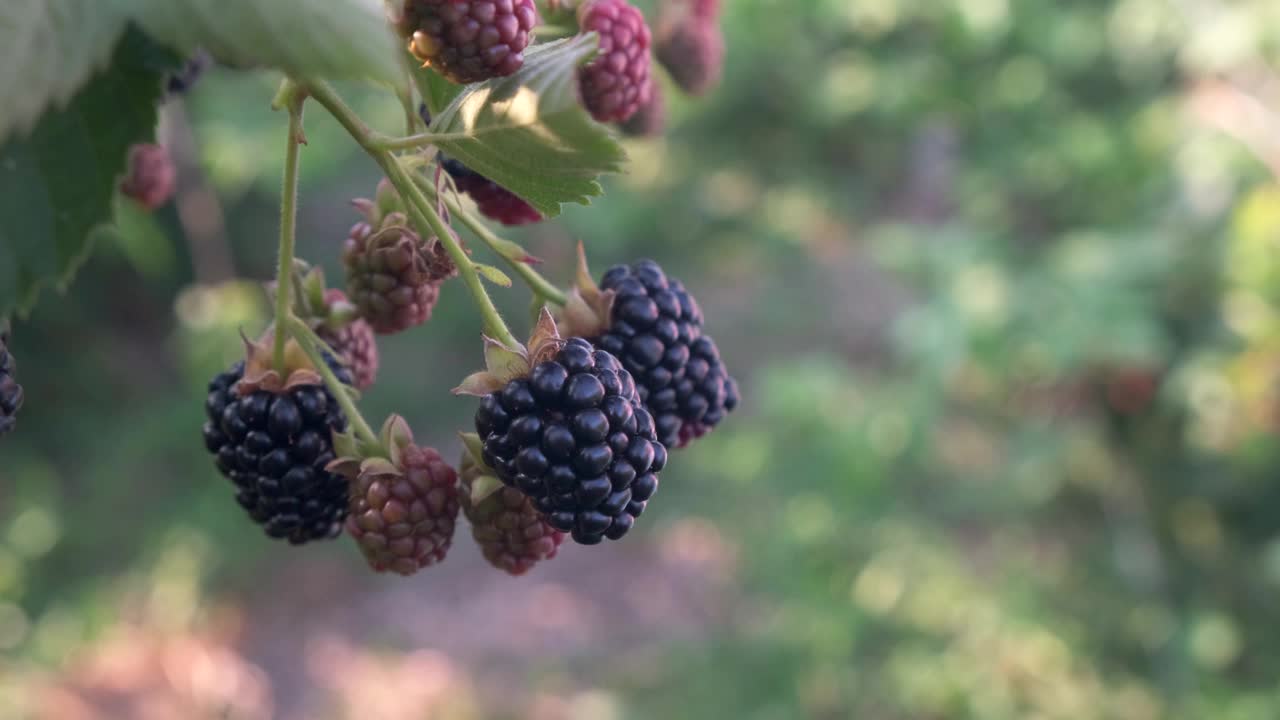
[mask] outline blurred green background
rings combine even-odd
[[[744,405],[711,437],[674,457],[656,501],[627,543],[565,551],[527,577],[513,580],[486,566],[462,528],[447,563],[410,579],[370,575],[348,541],[296,549],[269,542],[243,516],[200,445],[204,385],[265,322],[259,283],[272,274],[285,118],[268,110],[274,78],[215,70],[183,102],[167,106],[162,133],[183,165],[179,199],[153,219],[137,217],[96,255],[69,294],[44,300],[13,344],[29,399],[16,434],[0,443],[0,718],[411,718],[415,719],[856,718],[860,720],[1265,719],[1280,717],[1280,443],[1276,443],[1280,334],[1280,5],[1271,0],[727,0],[725,27],[730,49],[724,85],[702,101],[671,99],[671,130],[662,140],[630,142],[631,174],[608,181],[608,197],[512,237],[528,245],[558,282],[570,279],[574,241],[584,240],[596,268],[645,256],[657,259],[696,293],[743,392]],[[446,391],[479,362],[478,318],[459,284],[451,282],[426,329],[384,340],[381,382],[362,402],[369,418],[402,412],[422,439],[455,456],[473,404]],[[314,107],[303,157],[300,254],[336,273],[337,248],[356,215],[346,201],[373,192],[376,168]],[[394,99],[348,89],[363,114],[390,130],[401,116]],[[499,292],[509,318],[525,321],[528,294]]]

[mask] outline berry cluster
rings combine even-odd
[[[555,356],[533,367],[527,378],[518,378],[483,398],[474,420],[483,445],[483,458],[503,482],[527,495],[552,528],[570,533],[579,544],[595,544],[606,538],[617,540],[629,531],[658,487],[658,473],[666,465],[666,448],[657,441],[651,416],[641,405],[632,379],[615,357],[580,338],[569,339]]]
[[[253,521],[263,526],[267,535],[297,544],[337,537],[347,512],[347,481],[325,469],[335,458],[331,434],[346,428],[346,420],[331,392],[322,385],[307,382],[287,387],[246,382],[244,361],[211,380],[206,405],[207,419],[203,431],[206,448],[214,455],[217,469],[236,486],[236,499]],[[340,380],[350,381],[344,370],[337,366],[336,372]]]
[[[439,153],[390,158],[401,165],[370,198],[353,201],[362,216],[342,241],[344,290],[326,288],[322,271],[288,254],[292,243],[282,243],[275,327],[256,343],[247,342],[246,358],[210,382],[203,435],[217,468],[236,487],[236,499],[269,536],[297,544],[334,537],[345,529],[373,571],[410,575],[444,560],[453,542],[459,512],[465,514],[486,561],[514,576],[556,556],[566,537],[590,546],[627,536],[654,496],[669,453],[712,430],[738,404],[738,393],[692,295],[651,260],[610,269],[596,286],[582,261],[577,286],[563,293],[527,266],[514,267],[536,292],[541,312],[527,345],[517,342],[485,294],[481,276],[504,285],[500,272],[470,261],[470,251],[449,227],[451,213],[467,214],[448,201],[431,207],[446,177],[489,218],[508,226],[540,222],[543,215],[524,198],[456,160]],[[680,88],[703,92],[718,77],[723,48],[718,32],[719,0],[665,0],[658,46],[641,12],[626,0],[586,0],[564,5],[554,0],[545,5],[559,28],[576,22],[578,32],[598,35],[598,53],[574,71],[580,103],[591,116],[638,137],[662,133],[666,100],[651,68],[655,49]],[[480,398],[458,473],[432,448],[415,443],[407,422],[393,414],[375,436],[348,391],[374,386],[379,368],[378,336],[401,332],[429,321],[444,281],[461,273],[484,313],[486,369],[467,378],[455,392]],[[411,53],[440,76],[455,83],[474,83],[510,75],[521,69],[539,17],[534,0],[401,0],[395,22]],[[120,189],[150,209],[164,202],[173,190],[172,164],[160,146],[136,146]],[[5,345],[0,341],[0,433],[8,430],[22,398]],[[477,229],[478,237],[512,264],[538,261],[514,244]],[[185,92],[209,60],[200,54],[166,82],[171,94]],[[563,304],[564,339],[545,303]],[[298,104],[307,94],[323,104],[316,87],[296,87]],[[418,111],[426,128],[432,123],[424,103]]]

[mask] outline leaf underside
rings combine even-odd
[[[380,0],[165,0],[122,0],[136,7],[133,17],[155,41],[188,53],[202,47],[228,66],[246,68],[277,68],[298,76],[337,79],[368,79],[392,85],[401,79],[395,55],[396,45]]]
[[[141,32],[131,29],[120,39],[107,70],[97,73],[64,109],[48,112],[30,136],[11,140],[0,148],[0,216],[6,220],[0,227],[0,317],[29,310],[40,290],[47,285],[65,283],[87,256],[94,233],[110,219],[117,178],[124,170],[129,146],[153,139],[163,73],[177,65],[177,58],[150,42]]]
[[[436,144],[446,153],[524,199],[546,217],[558,216],[562,202],[589,204],[591,198],[604,193],[597,179],[603,173],[619,171],[627,156],[611,131],[591,118],[578,100],[577,69],[597,51],[597,36],[593,33],[535,46],[527,51],[523,68],[510,76],[468,86],[432,121],[431,132],[450,136]]]

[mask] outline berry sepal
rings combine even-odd
[[[257,341],[252,341],[246,336],[242,336],[246,351],[244,374],[235,387],[236,393],[243,397],[261,390],[277,394],[282,394],[303,386],[324,386],[323,378],[296,339],[290,338],[286,341],[283,367],[277,369],[273,362],[273,334],[269,332]]]
[[[616,296],[615,290],[602,290],[594,280],[590,271],[583,245],[578,243],[578,264],[574,284],[569,293],[567,301],[562,310],[562,323],[568,336],[597,337],[608,329]]]
[[[514,576],[524,575],[536,564],[555,557],[567,534],[551,526],[536,508],[532,500],[517,489],[506,486],[497,476],[496,471],[483,461],[483,443],[476,433],[459,433],[464,447],[460,464],[461,503],[463,512],[471,523],[473,537],[489,564]]]
[[[554,319],[544,306],[540,313],[527,345],[509,346],[487,336],[483,336],[486,369],[469,375],[452,393],[456,394],[482,397],[499,390],[512,380],[527,377],[535,366],[555,356],[564,344]]]

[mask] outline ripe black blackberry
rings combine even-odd
[[[8,331],[5,323],[0,322],[0,435],[4,435],[13,430],[16,424],[16,414],[23,404],[24,396],[23,388],[17,382],[15,377],[16,363],[8,349]]]
[[[474,420],[483,445],[482,457],[504,483],[525,493],[554,529],[569,533],[580,544],[597,544],[605,538],[617,540],[629,531],[658,487],[658,473],[666,463],[667,449],[657,440],[651,416],[641,405],[632,379],[615,357],[580,338],[572,338],[549,360],[536,364],[526,377],[515,378],[483,398]]]
[[[209,386],[203,435],[207,449],[213,454],[219,471],[236,485],[236,499],[254,521],[263,526],[268,536],[298,544],[337,537],[348,509],[348,480],[325,469],[335,457],[331,433],[346,428],[346,419],[333,395],[323,385],[303,384],[276,392],[244,386],[245,362],[238,362],[229,370],[215,377]],[[340,381],[349,384],[351,379],[345,368],[329,362]]]
[[[657,263],[646,259],[629,266],[617,266],[604,273],[599,289],[615,293],[608,323],[594,342],[601,348],[617,356],[635,380],[641,400],[654,418],[658,440],[669,447],[680,448],[708,432],[736,407],[738,400],[737,386],[724,367],[714,341],[703,333],[703,315],[697,303],[678,280],[668,278]]]

